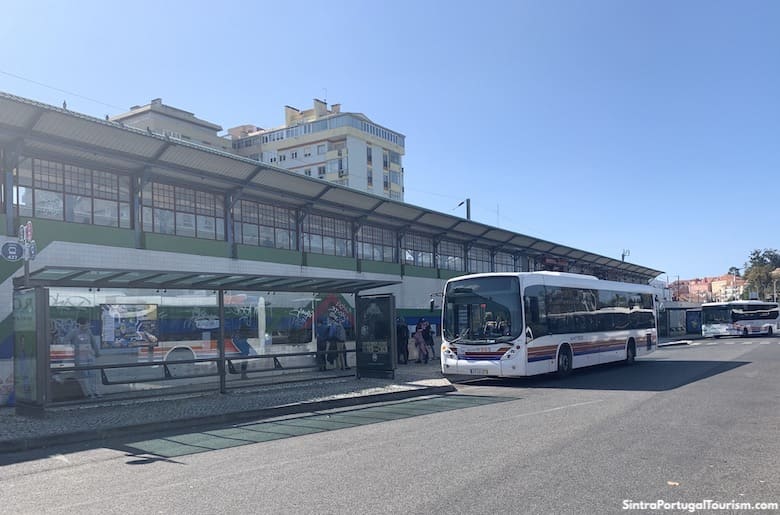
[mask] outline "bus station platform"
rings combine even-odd
[[[94,443],[111,438],[164,430],[243,422],[334,409],[448,393],[457,390],[441,373],[439,360],[422,365],[411,360],[408,364],[398,365],[393,379],[360,378],[338,370],[316,371],[300,374],[296,382],[276,383],[252,383],[224,394],[213,391],[123,400],[103,400],[86,404],[61,405],[47,408],[43,417],[19,416],[13,407],[0,407],[0,454],[84,442]],[[659,338],[659,346],[687,344],[699,337],[689,335],[683,338]]]
[[[19,416],[13,407],[0,408],[0,453],[10,453],[59,445],[87,442],[94,443],[114,437],[147,433],[163,430],[257,420],[289,415],[452,392],[456,389],[441,373],[439,360],[425,364],[410,363],[398,365],[393,379],[358,378],[354,375],[346,375],[341,371],[304,373],[296,382],[257,384],[232,390],[225,394],[213,392],[171,395],[141,399],[100,402],[47,408],[42,417]]]

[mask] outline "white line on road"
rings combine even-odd
[[[565,405],[538,411],[525,413],[520,413],[507,418],[516,418],[529,416],[549,413],[565,409],[598,403],[603,402],[603,398],[595,400]]]
[[[60,454],[56,454],[56,455],[51,456],[52,458],[63,462],[67,464],[70,464],[70,462],[64,455]]]

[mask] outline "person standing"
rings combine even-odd
[[[425,318],[421,318],[420,322],[422,334],[425,344],[428,350],[429,359],[434,360],[436,356],[434,345],[433,333],[430,324]]]
[[[404,320],[397,316],[396,321],[396,332],[397,342],[398,360],[399,364],[407,364],[409,357],[408,342],[409,344],[409,330]]]
[[[77,326],[66,335],[65,342],[73,346],[74,358],[74,362],[77,367],[82,366],[91,366],[95,364],[96,357],[100,355],[99,349],[95,342],[89,326],[89,321],[84,317],[77,318]],[[97,387],[97,370],[93,369],[91,370],[84,370],[77,372],[78,378],[85,396],[92,398],[98,396]]]
[[[326,353],[328,351],[329,331],[328,319],[323,316],[318,320],[316,328],[316,341],[317,355],[316,360],[320,371],[327,370]]]
[[[421,321],[416,326],[413,338],[417,352],[417,358],[416,363],[428,363],[429,356],[427,347],[424,339]]]
[[[346,339],[346,332],[342,324],[333,316],[330,321],[330,337],[331,345],[335,347],[337,353],[336,358],[336,362],[340,370],[351,370],[347,363],[346,349],[345,345]]]

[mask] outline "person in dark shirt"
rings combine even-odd
[[[409,344],[409,330],[404,320],[397,316],[396,321],[396,332],[397,340],[398,360],[399,364],[407,364],[409,357],[408,342]]]

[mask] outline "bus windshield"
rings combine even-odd
[[[452,343],[458,342],[463,343],[508,342],[514,340],[521,334],[523,326],[518,279],[514,277],[492,276],[494,277],[474,277],[462,280],[451,281],[447,286],[444,295],[443,328],[445,339]]]
[[[702,309],[702,323],[705,324],[731,323],[731,309],[725,306],[716,306],[711,307],[705,306]]]

